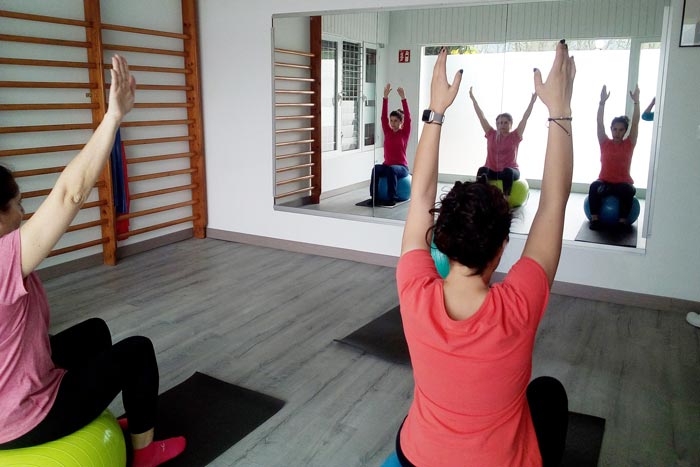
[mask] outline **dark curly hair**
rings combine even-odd
[[[11,171],[3,165],[0,165],[0,211],[5,212],[9,209],[9,202],[19,194],[19,188]]]
[[[392,111],[389,116],[392,117],[396,117],[403,122],[404,120],[404,114],[403,110],[399,109]]]
[[[625,127],[626,131],[629,127],[629,123],[630,119],[626,116],[618,116],[620,117],[615,117],[612,121],[610,127],[614,126],[617,123],[622,123]]]
[[[450,259],[476,271],[479,276],[496,256],[504,241],[508,239],[513,215],[508,203],[501,190],[487,183],[486,177],[482,176],[475,182],[456,182],[452,189],[444,197],[436,208],[432,209],[431,213],[438,214],[437,220],[428,233],[428,239],[432,230],[433,241],[439,250]]]

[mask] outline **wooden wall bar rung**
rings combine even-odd
[[[174,56],[185,57],[185,52],[165,49],[151,48],[130,46],[117,44],[109,44],[103,43],[102,45],[104,50],[128,51],[137,53],[152,54],[167,55]]]
[[[146,144],[153,144],[173,142],[190,141],[194,140],[194,136],[177,136],[175,137],[149,138],[147,139],[123,140],[124,146],[141,145]]]
[[[162,67],[148,66],[130,65],[129,68],[130,71],[142,71],[149,72],[170,73],[187,74],[193,72],[189,69],[185,68],[174,68]],[[112,68],[111,64],[107,64],[102,67],[105,69],[110,69]]]
[[[52,189],[41,189],[43,190],[38,190],[23,192],[22,195],[22,199],[27,199],[37,197],[46,196],[50,193]],[[98,181],[95,185],[95,187],[99,187],[103,185],[104,183],[105,182]]]
[[[301,115],[299,116],[277,116],[276,115],[275,120],[293,120],[312,119],[316,117],[313,115]]]
[[[161,172],[131,177],[128,178],[128,182],[135,182],[154,179],[167,177],[179,175],[190,174],[196,172],[196,169],[191,168],[189,169],[175,170],[171,171]]]
[[[67,25],[85,27],[91,27],[92,23],[88,21],[76,20],[64,18],[31,14],[0,10],[0,17],[10,18],[23,20]]]
[[[278,199],[306,192],[310,192],[314,190],[316,188],[313,186],[309,186],[309,187],[284,193],[282,194],[275,195],[275,199]]]
[[[281,173],[293,170],[308,168],[312,167],[316,164],[312,163],[306,163],[308,164],[303,164],[297,165],[281,168],[276,169],[276,173]]]
[[[313,131],[316,128],[312,127],[306,127],[304,128],[297,128],[285,129],[275,130],[275,133],[278,134],[301,132]]]
[[[99,200],[93,202],[85,203],[82,205],[80,209],[83,210],[98,207],[100,207],[107,204],[107,200]],[[24,213],[22,220],[25,221],[29,219],[33,216],[34,213],[26,213],[25,215]]]
[[[177,102],[179,103],[135,103],[133,108],[190,108],[194,105],[191,103],[183,103]]]
[[[10,65],[33,66],[55,67],[68,68],[95,68],[95,64],[87,62],[60,61],[50,60],[20,59],[12,58],[0,58],[0,64]]]
[[[74,41],[54,39],[26,36],[4,34],[0,34],[0,41],[13,42],[29,43],[46,45],[50,45],[70,47],[87,48],[92,46],[91,43],[83,41]]]
[[[184,218],[180,219],[166,222],[135,230],[123,233],[118,235],[117,238],[119,240],[124,240],[129,238],[133,236],[176,225],[188,222],[197,220],[197,216],[191,216]]]
[[[100,29],[107,30],[112,30],[124,32],[157,36],[174,38],[183,39],[189,39],[190,37],[185,34],[150,29],[138,28],[119,25],[107,24],[102,24]]]
[[[61,82],[38,82],[16,81],[0,81],[0,88],[63,88],[67,89],[71,88],[82,89],[97,89],[97,83],[83,83]]]
[[[137,84],[136,87],[137,90],[152,90],[175,91],[188,91],[192,90],[192,86],[178,85],[163,85]],[[111,86],[108,84],[104,87],[108,88]]]
[[[299,152],[290,154],[282,155],[277,155],[275,156],[277,160],[287,159],[289,158],[314,155],[313,154],[315,153],[312,151],[305,151],[303,152]]]
[[[97,108],[99,104],[87,103],[62,103],[60,104],[0,104],[0,111],[12,111],[35,110],[52,110],[75,109],[90,109]]]
[[[144,127],[155,126],[178,125],[186,125],[190,124],[194,122],[193,120],[149,120],[147,121],[140,121],[122,122],[120,126],[124,128],[129,127]]]
[[[275,52],[283,54],[298,55],[300,55],[304,57],[314,57],[314,54],[308,52],[304,52],[300,50],[283,49],[279,49],[275,46]]]
[[[312,68],[308,65],[302,65],[290,63],[282,62],[275,62],[274,64],[275,66],[291,68],[308,69],[310,70]]]
[[[61,166],[59,167],[53,167],[27,170],[14,172],[13,174],[15,178],[19,178],[33,176],[44,175],[57,173],[61,173],[65,168],[65,166]]]
[[[34,132],[57,131],[69,131],[74,130],[95,129],[98,124],[90,123],[83,124],[69,124],[47,125],[20,126],[14,127],[0,127],[0,134]]]
[[[276,108],[277,107],[313,107],[316,105],[313,103],[275,103]]]
[[[294,145],[299,144],[308,144],[313,143],[314,139],[309,139],[305,140],[302,140],[286,142],[279,142],[275,143],[275,146],[278,147]]]
[[[309,175],[305,176],[297,177],[294,178],[285,180],[277,181],[276,184],[278,186],[289,184],[306,180],[310,180],[315,177],[313,176],[315,175]]]
[[[83,249],[90,247],[107,243],[110,240],[107,238],[102,238],[96,240],[83,243],[63,248],[54,250],[48,254],[48,257],[56,256],[58,255]]]
[[[0,151],[0,157],[14,156],[34,154],[39,154],[48,153],[69,151],[76,150],[81,150],[84,146],[84,144],[76,144],[72,145],[51,146],[43,147],[27,148],[4,150]]]
[[[275,90],[276,95],[277,94],[296,94],[311,95],[315,94],[315,92],[310,90]]]
[[[73,225],[69,227],[66,231],[67,232],[71,232],[99,226],[106,224],[106,220],[104,220],[100,219],[100,220],[93,221],[80,224]]]
[[[284,76],[275,76],[275,80],[286,81],[310,82],[314,82],[314,78],[303,78]]]
[[[121,214],[117,216],[117,220],[124,220],[134,218],[176,209],[189,206],[196,204],[196,201],[192,200],[158,207],[146,210],[130,212],[125,214]]]
[[[168,160],[182,158],[191,158],[197,154],[193,152],[187,152],[185,153],[179,153],[151,156],[142,157],[128,158],[127,161],[128,164],[133,164],[149,162]]]
[[[140,193],[133,194],[135,193],[130,194],[130,199],[133,200],[151,197],[166,194],[182,191],[191,190],[196,188],[199,186],[196,184],[190,184],[188,185],[178,186],[164,189],[156,190]]]

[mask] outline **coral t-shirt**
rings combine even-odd
[[[402,320],[412,362],[415,383],[414,399],[402,428],[400,440],[402,451],[413,464],[420,466],[505,466],[540,466],[542,462],[526,396],[526,390],[531,377],[532,355],[536,330],[545,310],[549,294],[548,280],[541,266],[531,258],[523,257],[513,266],[503,282],[492,286],[481,308],[468,319],[456,321],[448,316],[444,303],[443,281],[428,250],[413,250],[401,256],[397,269],[397,282]]]
[[[504,136],[492,128],[485,135],[487,142],[487,158],[485,166],[490,169],[497,172],[503,171],[506,168],[518,168],[517,157],[518,148],[522,138],[517,131],[513,131]]]
[[[601,170],[598,179],[608,183],[623,183],[634,184],[633,180],[630,174],[631,163],[634,146],[628,137],[618,144],[611,139],[607,138],[600,144],[601,152]]]
[[[32,273],[23,279],[21,268],[20,230],[18,229],[0,238],[0,443],[12,441],[27,433],[46,417],[55,400],[64,370],[56,368],[52,360],[48,331],[49,323],[49,307],[45,292],[37,275]]]

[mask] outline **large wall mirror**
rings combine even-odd
[[[575,169],[564,237],[573,241],[585,219],[583,200],[600,170],[600,151],[596,134],[596,116],[602,85],[610,91],[604,118],[607,133],[613,116],[632,115],[633,105],[628,93],[638,82],[642,111],[655,98],[661,101],[666,0],[581,0],[563,1],[331,14],[315,17],[299,15],[273,18],[275,95],[275,208],[324,215],[394,221],[405,220],[409,204],[399,202],[394,206],[374,206],[370,198],[370,179],[374,165],[384,162],[384,143],[381,115],[384,87],[389,82],[393,89],[388,98],[389,111],[402,107],[397,88],[402,87],[413,119],[407,153],[410,171],[422,125],[419,117],[428,104],[431,72],[439,45],[449,46],[448,76],[464,68],[463,86],[444,123],[440,151],[439,195],[457,180],[472,179],[486,158],[486,139],[469,97],[470,86],[492,127],[498,113],[512,113],[515,129],[527,107],[533,90],[532,67],[549,68],[556,40],[566,38],[578,65],[573,110]],[[517,154],[522,177],[530,184],[529,200],[516,211],[513,233],[527,233],[537,206],[547,132],[545,106],[536,101]],[[645,205],[651,196],[659,114],[653,121],[641,121],[631,169],[641,209],[637,247],[644,248],[644,231],[649,219]],[[317,75],[317,85],[307,80]]]

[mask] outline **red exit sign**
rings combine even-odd
[[[410,59],[411,51],[407,49],[403,50],[399,50],[399,52],[398,59],[399,63],[409,63]]]

